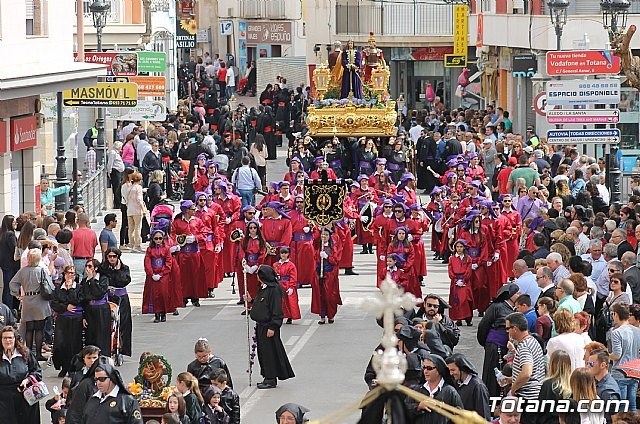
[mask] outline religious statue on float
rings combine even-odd
[[[374,33],[370,31],[370,36],[368,42],[368,46],[363,50],[364,72],[364,80],[368,85],[371,81],[372,72],[376,69],[380,67],[385,67],[386,63],[381,49],[376,48],[376,41],[374,37]]]
[[[353,40],[349,40],[345,50],[340,54],[343,71],[341,89],[341,98],[355,98],[360,99],[363,97],[361,76],[362,58],[361,52],[356,49]]]

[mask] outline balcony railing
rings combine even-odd
[[[252,19],[286,19],[287,17],[285,0],[239,0],[239,6],[240,16],[244,18]]]
[[[336,35],[350,35],[367,34],[372,31],[377,35],[397,35],[448,36],[453,35],[453,6],[448,4],[440,4],[415,0],[406,0],[396,1],[392,3],[367,0],[338,0],[336,7]]]

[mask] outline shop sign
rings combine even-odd
[[[197,24],[197,20],[176,20],[176,47],[186,49],[195,49],[196,45],[197,30],[198,30]]]
[[[546,83],[547,101],[548,105],[568,105],[607,104],[618,104],[620,101],[620,81],[616,79],[592,79],[588,80],[563,80],[549,81]]]
[[[468,6],[461,4],[456,4],[454,7],[454,31],[453,35],[454,43],[454,54],[459,55],[467,55],[468,43]]]
[[[292,23],[287,21],[279,22],[258,22],[250,21],[246,23],[247,28],[246,35],[247,45],[269,44],[278,45],[287,45],[292,44]]]
[[[138,77],[130,77],[128,78],[130,82],[137,84],[138,88],[138,96],[141,97],[149,96],[160,97],[164,97],[166,94],[166,80],[164,76],[159,77],[143,76]]]
[[[466,54],[462,55],[454,54],[446,54],[444,61],[444,66],[448,68],[465,68],[467,65],[467,58]]]
[[[522,54],[518,55],[513,55],[513,61],[512,66],[513,76],[515,77],[522,76],[520,77],[530,78],[534,76],[537,72],[537,59],[535,55],[529,54]]]
[[[195,9],[194,11],[195,0],[179,0],[178,3],[178,12],[180,16],[181,17],[188,18],[194,16],[195,16]]]
[[[84,54],[84,62],[89,63],[106,65],[107,69],[107,76],[135,76],[140,73],[153,72],[166,72],[166,52],[141,51],[137,52],[122,52],[89,52]],[[74,59],[78,54],[74,53]]]
[[[10,141],[11,151],[17,151],[35,147],[37,144],[37,126],[36,117],[32,115],[27,117],[14,119],[12,118],[10,122]],[[6,123],[5,125],[5,132],[6,130]]]
[[[411,52],[411,56],[414,60],[419,61],[443,61],[446,54],[453,54],[453,46],[444,46],[442,47],[423,47],[417,48]]]
[[[584,50],[580,51],[551,51],[546,53],[546,62],[547,74],[552,76],[567,75],[584,75],[607,74],[618,74],[620,71],[620,57],[614,55],[613,50]]]
[[[134,107],[137,103],[138,92],[136,83],[112,83],[98,82],[95,86],[74,88],[63,92],[63,102],[65,106],[102,107]]]

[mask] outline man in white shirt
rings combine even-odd
[[[234,67],[230,61],[227,68],[226,81],[227,88],[226,86],[227,94],[227,99],[231,99],[235,90],[235,80]]]
[[[412,126],[409,130],[409,134],[413,143],[417,143],[417,142],[420,137],[421,133],[424,129],[422,125],[422,119],[420,118],[416,120],[416,125]]]
[[[138,163],[141,165],[143,161],[146,154],[152,149],[151,144],[147,141],[145,133],[141,133],[140,135],[139,133],[140,141],[137,143],[136,150],[138,158]]]

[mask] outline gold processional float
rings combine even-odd
[[[375,47],[375,40],[372,33],[368,45],[362,52],[356,51],[351,40],[347,45],[346,50],[340,52],[334,65],[330,66],[328,62],[318,65],[312,74],[317,100],[308,109],[307,123],[310,137],[386,137],[395,136],[397,130],[395,126],[397,119],[396,102],[390,99],[389,90],[390,71],[383,58],[380,50]],[[343,78],[351,76],[352,85],[343,84]]]

